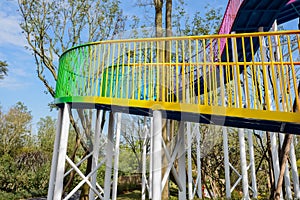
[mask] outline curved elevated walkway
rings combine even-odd
[[[232,32],[240,33],[257,32],[259,27],[264,27],[264,31],[269,31],[276,18],[278,24],[282,24],[286,22],[290,21],[296,18],[300,17],[300,0],[237,0],[229,0],[223,19],[219,32],[219,34],[228,34]]]
[[[265,1],[258,0],[230,0],[228,3],[219,32],[219,34],[228,34],[233,32],[237,33],[258,32],[259,28],[262,27],[264,31],[269,31],[276,18],[278,25],[294,19],[300,16],[299,7],[300,9],[300,0],[263,0]],[[236,43],[234,47],[236,49],[236,59],[233,53],[233,45],[231,40],[221,39],[218,47],[215,40],[211,42],[214,43],[215,59],[222,60],[223,62],[230,61],[249,62],[252,60],[261,44],[259,38],[254,37],[252,38],[245,38],[243,42],[240,38],[236,38]],[[201,77],[199,80],[201,86],[204,83]],[[245,68],[240,67],[239,70],[241,74]],[[197,89],[198,81],[195,81],[195,87]],[[221,58],[218,57],[219,52],[221,52]],[[232,79],[225,79],[225,81],[229,81]]]
[[[149,115],[155,109],[165,110],[165,117],[179,120],[183,120],[273,131],[298,133],[300,129],[300,116],[294,112],[299,109],[298,97],[299,69],[299,32],[295,32],[243,34],[152,39],[117,41],[111,41],[92,43],[73,48],[63,54],[60,60],[60,65],[55,104],[72,103],[72,107],[96,107],[143,115]],[[300,0],[295,0],[229,0],[219,34],[226,34],[233,31],[238,33],[255,32],[261,27],[268,31],[276,18],[279,24],[299,17]]]
[[[280,24],[287,22],[300,17],[300,1],[298,0],[290,0],[281,10],[277,18],[277,23]]]
[[[293,112],[297,107],[299,111],[298,89],[300,66],[299,57],[300,45],[299,30],[274,33],[262,33],[203,36],[110,41],[91,43],[70,49],[61,56],[56,92],[56,104],[70,103],[73,108],[88,108],[99,107],[106,109],[143,115],[151,115],[152,110],[163,110],[167,118],[190,121],[273,131],[299,133],[300,129],[300,114]],[[230,59],[227,52],[226,58],[221,60],[221,54],[215,55],[213,41],[220,50],[221,41],[231,41],[235,48],[239,39],[242,48],[247,40],[250,45],[251,62],[246,59],[246,48],[242,49],[243,60]],[[253,40],[257,40],[259,45],[258,50],[254,50]],[[237,51],[233,51],[234,57],[237,57]]]

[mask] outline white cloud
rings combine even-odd
[[[10,71],[16,76],[23,77],[28,77],[33,75],[28,72],[24,70],[26,69],[18,68],[12,68]]]
[[[26,79],[19,79],[18,77],[14,76],[7,76],[2,80],[0,80],[0,88],[3,88],[12,90],[16,90],[25,88],[31,85],[31,83]]]
[[[8,75],[4,77],[4,79],[0,81],[0,88],[6,89],[10,89],[14,90],[27,88],[28,87],[32,85],[34,80],[36,77],[34,65],[30,59],[30,55],[22,53],[13,52],[12,50],[8,49],[6,52],[6,60],[8,64]],[[1,56],[0,60],[3,60]],[[19,49],[21,48],[17,48],[15,49]]]
[[[7,61],[8,65],[8,75],[2,80],[0,80],[0,89],[9,90],[16,92],[32,86],[33,82],[34,73],[34,69],[29,68],[32,64],[32,58],[29,51],[27,51],[24,47],[26,43],[25,39],[21,32],[22,31],[19,25],[20,20],[20,16],[17,10],[18,9],[18,5],[16,0],[0,0],[0,60]]]
[[[25,45],[25,40],[21,33],[22,31],[19,25],[19,15],[17,12],[17,6],[15,1],[2,1],[0,4],[0,25],[1,29],[0,34],[0,46],[9,45],[21,46],[24,47]]]

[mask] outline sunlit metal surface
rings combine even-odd
[[[160,109],[168,111],[242,118],[283,122],[300,123],[300,115],[294,112],[300,107],[298,93],[300,58],[299,59],[300,45],[299,31],[279,32],[201,36],[140,39],[105,41],[90,43],[70,49],[61,56],[56,91],[56,104],[68,102],[86,103],[104,105],[110,105],[133,108]]]

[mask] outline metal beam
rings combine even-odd
[[[153,113],[153,153],[153,160],[152,162],[153,166],[152,171],[153,169],[152,186],[152,199],[155,200],[161,200],[161,196],[162,184],[161,182],[162,178],[162,115],[161,111],[157,110],[154,110]]]
[[[48,190],[48,194],[47,198],[48,200],[52,200],[53,199],[55,183],[56,179],[57,164],[57,160],[59,151],[58,150],[60,143],[60,137],[61,133],[62,121],[63,108],[59,108],[58,115],[57,123],[55,140],[54,145],[51,168],[49,184]]]
[[[112,165],[113,153],[113,144],[114,126],[114,117],[112,112],[110,112],[109,119],[108,135],[107,139],[106,152],[106,167],[105,171],[104,190],[104,200],[108,200],[110,199],[111,183]]]
[[[113,181],[112,196],[112,200],[116,200],[117,198],[117,194],[118,176],[119,158],[119,151],[120,139],[121,127],[122,113],[116,113],[117,117],[116,134],[115,148],[114,161],[114,168]]]
[[[62,195],[63,187],[63,182],[65,167],[66,158],[67,150],[68,139],[70,120],[69,116],[70,114],[70,105],[68,104],[64,104],[63,113],[61,121],[61,128],[57,130],[59,130],[60,137],[59,141],[60,141],[58,149],[57,168],[56,175],[55,173],[56,178],[55,182],[54,193],[53,199],[61,199]]]
[[[229,199],[231,198],[231,191],[230,174],[230,168],[229,159],[228,142],[227,127],[222,126],[223,138],[223,143],[224,155],[224,159],[225,177],[226,198]]]
[[[257,199],[258,194],[257,193],[257,183],[256,178],[255,161],[254,153],[253,140],[253,136],[252,132],[248,131],[248,140],[249,148],[250,168],[251,177],[252,187],[252,191],[253,193],[252,198]]]
[[[185,164],[186,159],[185,142],[184,124],[184,122],[182,121],[180,122],[179,131],[179,136],[181,139],[181,141],[178,153],[178,169],[179,177],[183,186],[187,185],[186,184],[186,162]],[[185,188],[184,186],[182,191],[179,190],[179,192],[178,196],[179,200],[186,200],[186,186]]]
[[[103,110],[97,110],[96,117],[95,132],[93,144],[93,148],[92,157],[93,155],[92,162],[92,171],[97,166],[98,162],[100,145],[100,136],[102,132],[101,127],[101,123],[103,115]],[[91,183],[92,187],[96,189],[97,175],[97,170],[91,177]],[[95,198],[94,192],[91,187],[90,189],[89,198],[90,200],[94,200]]]
[[[239,140],[240,148],[241,165],[242,179],[243,197],[245,199],[249,199],[249,186],[248,181],[247,164],[246,153],[245,142],[244,133],[244,129],[238,129]]]

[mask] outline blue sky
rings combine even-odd
[[[22,102],[32,111],[33,119],[33,128],[42,116],[43,117],[48,115],[56,117],[57,113],[55,110],[51,112],[48,106],[49,103],[53,101],[52,97],[48,94],[44,93],[45,89],[41,81],[37,77],[34,59],[30,52],[24,48],[26,42],[21,32],[21,30],[18,24],[20,19],[17,9],[17,0],[0,0],[0,60],[8,61],[9,67],[9,71],[8,75],[4,80],[0,80],[0,104],[5,112],[18,101]],[[186,4],[191,5],[186,9],[190,14],[198,10],[201,11],[207,3],[214,7],[220,7],[223,13],[227,4],[227,0],[212,0],[208,1],[196,0],[188,0]],[[136,1],[128,0],[123,0],[122,3],[125,14],[129,15],[134,14],[143,14],[136,8],[134,8]],[[294,21],[289,24],[296,24]],[[176,4],[176,0],[174,0],[174,4]]]
[[[0,80],[0,104],[5,113],[9,108],[19,101],[23,102],[32,112],[33,117],[33,125],[35,125],[40,118],[48,115],[56,117],[56,112],[50,112],[48,105],[53,99],[48,95],[44,94],[44,88],[42,84],[38,79],[36,73],[36,69],[33,57],[29,51],[24,48],[26,42],[22,35],[21,30],[18,24],[20,20],[19,15],[17,12],[17,0],[1,0],[0,3],[0,60],[8,61],[9,69],[8,76],[4,80]]]

